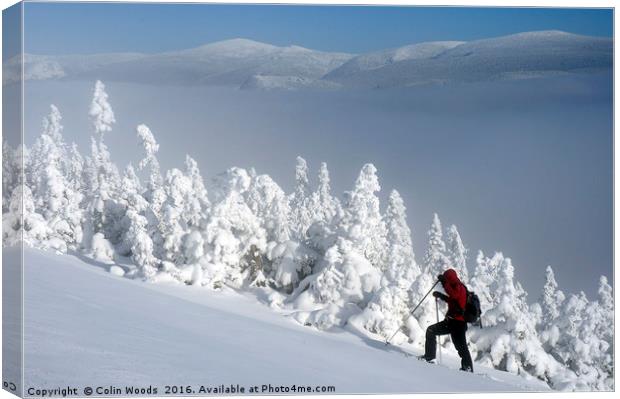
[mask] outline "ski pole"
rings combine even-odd
[[[435,283],[425,295],[417,305],[409,314],[413,314],[426,298],[432,291],[439,282],[439,280],[438,279]],[[403,326],[400,326],[394,333],[386,342],[386,346],[387,346],[397,333],[401,330]]]
[[[443,363],[442,362],[441,339],[440,341],[441,336],[436,336],[435,339],[436,339],[439,353],[439,364]],[[438,298],[435,298],[436,306],[436,315],[437,323],[439,323],[439,319],[438,302]]]

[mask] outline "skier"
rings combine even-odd
[[[433,296],[443,300],[448,303],[448,310],[444,320],[428,327],[426,333],[425,354],[419,358],[431,362],[435,359],[436,353],[436,337],[442,335],[450,334],[453,343],[461,359],[461,371],[473,372],[473,364],[466,340],[467,323],[464,318],[464,312],[467,294],[466,289],[459,279],[454,269],[449,269],[437,277],[448,296],[438,291],[433,292]]]

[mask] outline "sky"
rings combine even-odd
[[[280,45],[296,45],[319,50],[359,53],[400,46],[413,43],[438,40],[456,40],[465,41],[535,30],[559,30],[586,35],[611,37],[613,30],[613,13],[611,9],[509,8],[460,8],[416,7],[276,6],[183,4],[45,3],[30,2],[25,5],[25,36],[26,52],[37,54],[81,54],[111,52],[143,52],[150,53],[195,47],[206,43],[240,37]]]

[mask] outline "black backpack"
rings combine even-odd
[[[478,297],[475,293],[470,291],[465,286],[466,290],[466,304],[465,309],[463,314],[464,318],[467,323],[476,323],[480,320],[481,312],[480,302]]]

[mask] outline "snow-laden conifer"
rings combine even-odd
[[[267,242],[282,243],[291,239],[290,218],[291,211],[285,193],[273,179],[267,175],[259,175],[253,177],[245,196],[247,204],[260,222],[267,235]]]
[[[222,201],[213,206],[209,221],[203,234],[210,265],[205,268],[205,279],[213,286],[228,284],[238,289],[246,283],[250,283],[248,279],[250,272],[247,266],[253,254],[249,253],[253,246],[263,254],[266,248],[266,231],[261,227],[260,222],[246,203],[242,195],[233,189]]]
[[[565,295],[558,287],[553,270],[551,266],[547,266],[545,274],[545,282],[539,302],[541,309],[541,319],[538,329],[540,336],[541,343],[548,350],[556,345],[561,333],[557,324],[558,319],[561,314],[562,309],[565,299]]]
[[[311,190],[308,175],[308,167],[304,158],[299,156],[296,158],[295,177],[296,184],[294,192],[290,198],[290,207],[291,211],[290,215],[292,232],[296,239],[300,241],[305,239],[307,231],[312,222],[311,205]]]
[[[311,199],[311,206],[312,222],[319,222],[327,224],[331,224],[338,215],[342,212],[341,205],[337,198],[333,197],[331,193],[330,180],[327,164],[323,162],[320,167],[318,175],[318,183],[316,189],[312,194]]]
[[[405,204],[397,190],[393,190],[390,194],[386,211],[387,239],[386,267],[381,282],[381,288],[375,293],[359,319],[365,328],[372,332],[380,334],[387,338],[391,336],[399,327],[403,325],[409,316],[410,308],[410,293],[411,285],[420,274],[420,270],[415,261],[411,238],[411,232],[407,224]]]
[[[164,257],[164,239],[162,230],[163,226],[163,206],[166,200],[166,193],[159,163],[156,155],[159,149],[159,145],[156,140],[149,127],[144,124],[139,124],[136,129],[138,139],[143,151],[143,156],[138,165],[140,171],[146,172],[147,176],[146,181],[146,188],[144,196],[149,203],[149,207],[145,214],[147,222],[147,231],[153,242],[155,256],[161,259]]]
[[[472,329],[470,337],[474,348],[474,361],[516,374],[529,375],[542,379],[552,384],[559,383],[564,378],[561,374],[563,368],[561,364],[545,351],[538,337],[536,329],[536,319],[527,303],[527,295],[519,282],[515,281],[514,270],[511,259],[500,256],[496,256],[496,261],[502,259],[499,265],[496,297],[497,301],[494,307],[484,311],[484,329]]]
[[[357,252],[353,243],[340,237],[335,244],[328,250],[318,266],[319,272],[309,277],[302,283],[307,285],[307,289],[297,298],[296,302],[299,307],[304,308],[308,303],[314,309],[297,320],[305,324],[310,324],[322,329],[327,329],[338,325],[342,325],[353,315],[365,308],[373,293],[380,287],[380,272],[361,253]],[[322,306],[317,310],[317,304]]]
[[[187,220],[188,226],[198,228],[206,222],[211,205],[208,195],[200,170],[196,161],[188,155],[186,155],[185,164],[185,174],[190,179],[191,185],[191,189],[188,195],[184,212]]]
[[[456,271],[461,281],[465,284],[467,284],[469,280],[469,274],[467,266],[467,259],[468,249],[464,246],[457,228],[455,225],[451,225],[447,230],[446,239],[446,252],[449,266]]]
[[[26,246],[45,249],[52,248],[62,252],[66,251],[66,243],[54,237],[43,216],[37,213],[35,207],[31,191],[26,185],[18,185],[13,190],[9,203],[9,208],[7,212],[3,214],[2,221],[3,246]]]
[[[9,210],[12,193],[17,187],[19,185],[23,183],[23,169],[21,152],[23,147],[14,148],[7,141],[3,139],[2,144],[2,208],[3,214],[8,212]]]
[[[50,113],[43,121],[43,131],[32,147],[28,176],[36,209],[45,219],[53,235],[58,239],[64,241],[69,248],[75,249],[82,240],[82,211],[81,206],[82,194],[74,189],[66,174],[67,170],[65,166],[68,159],[67,147],[64,142],[62,135],[61,114],[57,107],[51,105]]]
[[[366,164],[362,168],[353,189],[345,194],[346,198],[343,208],[343,215],[339,222],[341,235],[353,244],[353,249],[367,258],[373,266],[379,270],[384,270],[387,242],[386,233],[386,226],[380,211],[380,202],[376,194],[381,188],[379,184],[376,167],[371,164]]]
[[[446,246],[443,237],[441,222],[438,215],[435,212],[430,228],[427,233],[427,245],[425,254],[423,260],[423,264],[425,271],[435,277],[444,272],[451,265],[446,254]]]
[[[91,103],[89,112],[95,131],[98,136],[97,138],[101,141],[104,133],[112,130],[112,125],[116,122],[113,110],[108,100],[108,95],[105,90],[105,86],[99,79],[95,84],[93,96]]]
[[[120,188],[120,174],[116,165],[112,162],[110,154],[104,140],[105,132],[112,131],[112,126],[115,122],[114,114],[105,89],[105,85],[100,81],[96,81],[89,113],[95,134],[91,139],[91,154],[85,161],[85,184],[82,189],[85,196],[83,236],[81,246],[87,253],[94,251],[95,240],[99,248],[109,248],[112,243],[106,243],[109,237],[119,237],[122,233],[115,230],[120,218],[119,210],[115,205],[114,200],[110,200],[118,197]],[[107,249],[98,253],[110,252]]]

